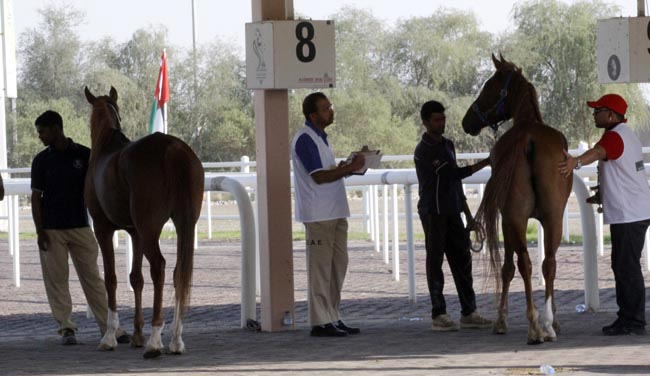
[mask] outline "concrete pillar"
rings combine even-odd
[[[288,118],[288,90],[254,90],[256,129],[257,191],[260,263],[261,307],[261,323],[263,331],[276,331],[292,329],[293,325],[283,325],[283,319],[287,311],[294,318],[294,291],[290,176],[290,154]],[[294,18],[292,0],[252,0],[252,22],[271,20],[282,20]]]

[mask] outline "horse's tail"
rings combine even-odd
[[[525,157],[526,147],[528,141],[526,137],[515,137],[517,139],[511,147],[503,148],[510,151],[501,155],[494,153],[490,155],[492,170],[491,176],[486,185],[482,200],[475,216],[476,224],[485,231],[486,244],[489,252],[490,262],[487,277],[493,276],[495,280],[497,292],[501,290],[501,267],[502,263],[499,248],[499,209],[504,206],[510,195],[515,169],[519,158]]]
[[[165,153],[166,176],[175,176],[175,181],[168,181],[169,186],[173,187],[172,192],[173,207],[171,216],[177,232],[177,259],[173,277],[176,296],[177,307],[181,318],[190,304],[194,251],[195,228],[200,212],[202,203],[204,182],[204,172],[200,160],[186,144],[179,140],[168,147]]]

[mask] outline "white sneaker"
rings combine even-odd
[[[492,327],[493,323],[492,321],[483,317],[475,311],[469,315],[465,316],[461,316],[460,321],[460,327],[464,329],[468,329],[473,328],[479,329],[488,328]]]
[[[442,314],[435,317],[432,321],[432,331],[458,331],[458,327],[456,323],[446,314]]]

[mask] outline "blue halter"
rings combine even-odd
[[[505,111],[505,100],[507,96],[508,92],[508,88],[510,84],[514,71],[511,71],[508,75],[503,89],[500,91],[500,95],[499,99],[495,105],[486,112],[482,112],[478,107],[478,106],[475,100],[471,107],[474,112],[479,118],[481,121],[483,126],[488,126],[496,132],[499,126],[503,123],[509,118],[509,114]],[[490,122],[486,116],[492,112],[496,112],[497,115],[502,117],[502,120],[495,122]]]

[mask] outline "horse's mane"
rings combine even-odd
[[[538,94],[534,86],[524,75],[521,68],[513,63],[503,59],[496,71],[505,73],[512,72],[519,76],[521,81],[517,88],[522,88],[512,97],[522,100],[526,99],[526,102],[521,102],[519,108],[522,113],[532,113],[538,122],[543,122],[541,112],[539,106]]]
[[[121,125],[117,114],[118,109],[117,104],[110,103],[110,99],[107,97],[98,97],[96,102],[93,106],[90,121],[90,126],[92,145],[92,150],[98,150],[111,141],[113,134],[116,130],[121,132]]]

